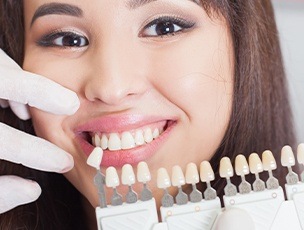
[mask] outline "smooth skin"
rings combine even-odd
[[[170,172],[173,165],[179,165],[185,170],[186,165],[191,162],[198,164],[211,158],[221,141],[228,125],[232,107],[234,65],[233,60],[233,49],[230,32],[223,17],[215,14],[208,15],[200,5],[190,0],[131,1],[127,0],[92,0],[89,5],[86,1],[66,0],[59,0],[55,2],[76,6],[81,10],[67,13],[52,9],[51,0],[25,0],[25,56],[23,68],[28,71],[43,75],[52,80],[77,93],[80,100],[80,108],[73,116],[60,116],[47,113],[35,108],[30,109],[37,135],[50,141],[73,155],[75,167],[65,175],[90,203],[87,207],[91,210],[98,205],[98,198],[93,179],[96,171],[86,164],[87,156],[77,142],[75,130],[80,124],[105,117],[121,117],[139,115],[148,121],[152,117],[162,120],[173,121],[175,125],[157,147],[153,148],[153,155],[144,160],[148,163],[153,178],[150,186],[158,203],[163,193],[156,186],[156,171],[163,166]],[[37,9],[42,6],[49,9],[37,15]],[[153,147],[153,143],[140,147],[145,151]],[[121,125],[120,130],[128,131],[128,127]],[[126,186],[118,189],[123,195]],[[116,132],[117,126],[110,132]]]

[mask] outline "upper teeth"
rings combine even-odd
[[[157,138],[163,130],[158,128],[153,129],[153,132],[151,128],[147,128],[143,130],[141,129],[132,132],[126,131],[120,134],[118,133],[102,134],[95,133],[92,137],[92,141],[93,145],[97,147],[101,147],[104,150],[108,149],[109,150],[114,151],[123,149],[130,149],[153,141],[153,139]]]

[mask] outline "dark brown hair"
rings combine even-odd
[[[273,9],[270,0],[202,0],[202,5],[212,18],[219,14],[223,15],[227,21],[230,28],[234,46],[235,64],[233,109],[229,125],[222,141],[211,161],[215,171],[218,172],[219,159],[224,156],[234,159],[236,155],[241,153],[247,156],[253,152],[260,153],[267,149],[271,149],[277,158],[283,145],[288,144],[294,147],[294,133],[291,112],[288,100],[287,86],[274,16]],[[62,195],[73,188],[59,175],[39,172],[5,162],[1,162],[0,174],[16,173],[38,181],[42,186],[43,194],[36,203],[20,207],[0,216],[0,229],[18,229],[23,226],[32,229],[55,229],[80,229],[68,227],[58,227],[62,217],[56,214],[58,206],[51,204],[57,201],[61,203],[70,214],[70,218],[74,218],[74,221],[81,220],[80,216],[76,218],[73,211],[81,206],[76,204],[77,194],[69,199]],[[2,0],[0,4],[0,47],[9,55],[21,65],[23,60],[23,11],[22,0]],[[20,121],[7,109],[0,111],[1,121],[7,123],[14,122],[15,127],[30,132],[31,124]],[[220,191],[225,183],[218,178],[214,186]],[[276,175],[282,175],[279,170]],[[29,216],[33,218],[28,220]]]

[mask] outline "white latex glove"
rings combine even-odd
[[[75,93],[44,77],[24,71],[0,49],[0,105],[4,107],[8,106],[8,100],[10,102],[12,109],[19,118],[24,119],[30,118],[26,104],[54,114],[65,114],[70,115],[76,112],[79,107],[79,99]],[[74,164],[72,156],[56,146],[45,140],[25,133],[10,127],[0,122],[0,158],[5,160],[24,165],[31,168],[46,171],[62,173],[70,170]],[[41,188],[37,183],[14,176],[0,176],[0,213],[5,212],[19,205],[31,202],[37,199],[41,193]]]

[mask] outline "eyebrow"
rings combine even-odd
[[[78,17],[82,17],[83,15],[83,10],[78,7],[74,5],[67,4],[61,3],[48,3],[40,6],[35,12],[31,21],[31,26],[37,18],[47,15],[57,14],[58,15],[66,15]]]
[[[132,10],[143,6],[152,2],[157,1],[158,0],[132,0],[128,1],[127,5],[129,9],[133,9]],[[200,4],[200,0],[187,0],[193,2],[197,4]]]

